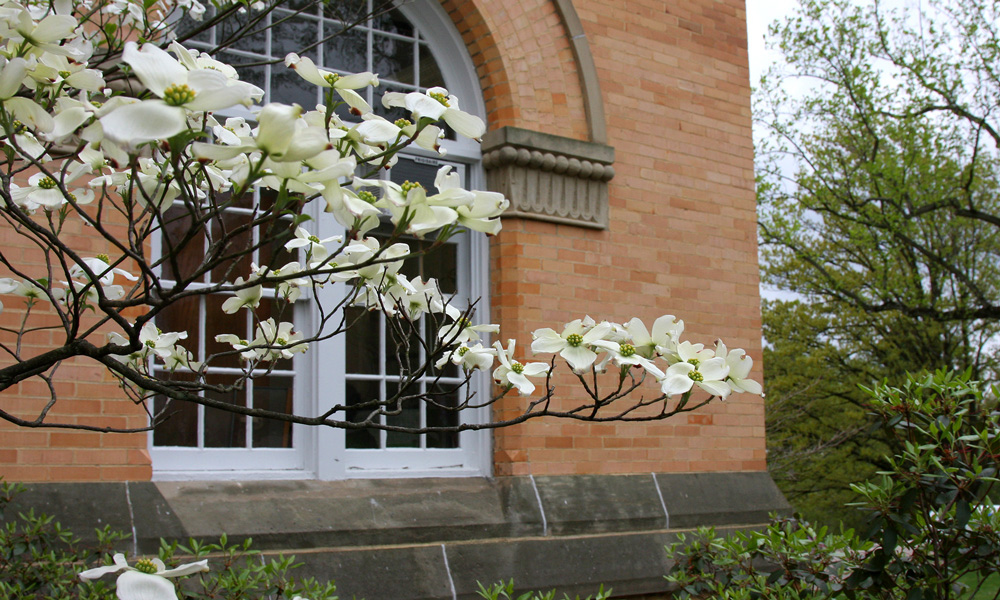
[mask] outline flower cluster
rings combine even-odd
[[[568,322],[560,333],[548,327],[533,332],[532,353],[558,354],[577,373],[606,371],[609,364],[616,365],[622,378],[633,368],[641,369],[656,379],[665,397],[688,393],[696,387],[723,399],[735,392],[762,394],[761,384],[749,378],[753,360],[741,349],[728,350],[722,340],[718,340],[712,349],[680,339],[685,324],[671,315],[665,315],[655,320],[651,332],[640,319],[634,318],[624,325],[605,321],[598,323],[589,317]],[[500,385],[517,388],[522,395],[530,395],[535,388],[526,378],[547,375],[550,371],[547,363],[522,364],[514,359],[515,340],[510,340],[506,349],[497,342],[491,349],[478,342],[480,331],[497,332],[496,325],[481,327],[461,326],[457,323],[442,329],[441,336],[455,345],[438,363],[439,368],[449,361],[467,370],[490,368],[495,357],[500,363],[492,375]]]
[[[762,393],[760,383],[748,379],[753,360],[740,349],[728,350],[722,340],[717,340],[714,350],[680,339],[685,324],[671,315],[664,315],[654,321],[651,333],[640,319],[634,318],[624,325],[607,322],[597,323],[589,317],[568,322],[561,333],[546,327],[534,332],[533,351],[538,352],[558,353],[578,373],[592,367],[599,371],[605,370],[609,362],[621,368],[623,374],[632,367],[640,367],[655,378],[660,384],[662,393],[667,396],[689,393],[696,386],[710,394],[724,399],[734,392]]]

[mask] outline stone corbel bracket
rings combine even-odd
[[[605,230],[608,226],[608,183],[613,177],[614,148],[603,144],[583,141],[511,127],[504,127],[485,134],[482,145],[483,163],[489,189],[504,194],[512,203],[503,217],[518,217]]]

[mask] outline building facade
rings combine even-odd
[[[313,50],[331,68],[377,71],[388,89],[402,91],[445,85],[489,125],[481,145],[448,140],[446,158],[414,153],[400,162],[413,179],[450,163],[472,187],[503,191],[512,202],[499,236],[467,236],[452,250],[454,292],[482,298],[480,308],[525,350],[532,331],[586,316],[620,322],[672,314],[686,321],[685,338],[708,345],[718,336],[755,358],[754,378],[760,380],[761,336],[746,18],[743,0],[416,0],[353,32],[354,41],[326,42]],[[475,582],[514,578],[519,585],[591,592],[602,582],[630,595],[660,592],[665,568],[661,548],[678,530],[699,525],[751,526],[786,505],[766,474],[763,398],[744,394],[671,419],[644,423],[590,423],[537,419],[518,426],[436,440],[309,430],[259,432],[242,420],[227,439],[185,438],[181,430],[219,430],[212,414],[191,414],[179,430],[127,435],[1,426],[0,477],[33,484],[21,501],[44,507],[83,531],[95,511],[136,535],[134,551],[151,552],[160,536],[250,535],[266,550],[304,555],[312,572],[342,581],[342,598],[474,597]],[[374,322],[367,333],[384,341],[373,357],[350,359],[351,340],[334,341],[271,377],[259,393],[307,410],[324,402],[325,394],[384,393],[392,374],[385,368],[387,340]],[[59,410],[78,423],[141,424],[145,415],[123,399],[112,377],[83,364],[64,366]],[[319,39],[334,21],[320,13],[285,22],[289,31],[235,45],[225,60],[278,56]],[[315,102],[273,65],[246,76],[278,101]],[[32,407],[49,393],[39,382],[27,381],[4,393],[4,405]],[[524,407],[512,395],[482,418],[504,418]],[[572,376],[561,376],[554,382],[567,403],[579,389]],[[94,493],[103,499],[84,510]],[[385,576],[370,575],[391,564]]]

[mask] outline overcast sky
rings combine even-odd
[[[776,54],[765,52],[764,39],[768,25],[775,20],[791,14],[798,5],[797,0],[746,0],[750,70],[750,81],[754,86],[761,76]]]

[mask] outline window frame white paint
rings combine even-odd
[[[375,450],[346,449],[344,429],[293,425],[293,449],[210,449],[153,447],[151,431],[148,438],[154,480],[228,480],[307,479],[331,480],[357,478],[490,476],[492,469],[492,437],[488,430],[460,433],[459,449],[424,449],[394,448]],[[485,107],[476,71],[465,45],[447,14],[438,3],[430,0],[401,3],[398,9],[427,40],[450,92],[460,98],[462,109],[485,119]],[[294,408],[311,415],[335,403],[343,404],[345,375],[343,356],[345,335],[313,344],[308,353],[295,356]],[[490,313],[488,276],[489,264],[487,238],[481,234],[468,231],[467,256],[460,255],[460,278],[466,271],[469,298],[478,298],[476,322],[488,322]],[[443,157],[416,147],[407,150],[407,154],[465,165],[465,186],[470,189],[486,189],[479,145],[474,139],[443,140],[447,155]],[[321,237],[343,230],[330,215],[322,213],[316,201],[308,206]],[[313,302],[298,302],[296,320],[306,332],[318,316]],[[489,407],[462,412],[461,419],[483,423],[492,417]],[[478,374],[473,384],[478,398],[485,398],[491,391],[488,374]],[[325,399],[320,398],[320,390],[336,390]],[[329,286],[326,293],[333,293],[343,286]]]

